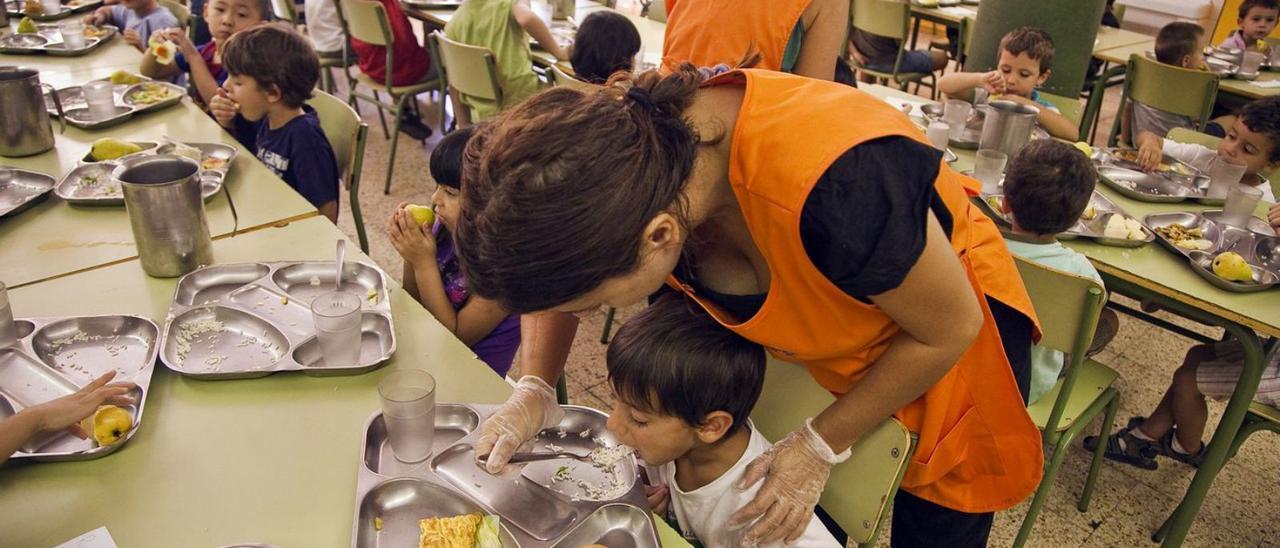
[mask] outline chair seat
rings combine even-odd
[[[439,82],[436,73],[432,72],[420,82],[408,85],[398,86],[392,86],[390,90],[391,94],[397,96],[408,94],[416,95],[424,92],[436,90],[439,86]],[[356,73],[356,79],[358,83],[367,87],[378,90],[385,90],[385,81],[381,81],[375,80],[362,72]]]
[[[1280,410],[1272,406],[1254,401],[1250,404],[1249,412],[1274,423],[1280,424]]]
[[[878,78],[882,78],[895,81],[900,83],[915,82],[921,81],[928,77],[932,76],[932,73],[899,72],[895,75],[895,73],[878,71],[866,68],[863,66],[857,66],[858,69],[867,74]]]
[[[1105,365],[1087,358],[1082,364],[1058,425],[1057,432],[1063,432],[1073,425],[1080,417],[1112,384],[1118,376],[1117,372]],[[1043,429],[1048,420],[1063,384],[1063,380],[1059,379],[1055,386],[1035,403],[1028,407],[1028,412],[1038,428]]]

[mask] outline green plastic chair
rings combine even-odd
[[[1068,96],[1077,95],[1083,87],[1106,0],[1069,0],[1030,2],[1023,0],[981,0],[969,44],[965,66],[967,71],[982,72],[994,69],[999,55],[999,43],[1006,33],[1023,25],[1041,28],[1053,38],[1055,49],[1051,75],[1042,87],[1043,91]]]
[[[1233,458],[1246,440],[1256,432],[1266,430],[1280,435],[1280,409],[1256,401],[1251,403],[1250,407],[1230,447],[1228,459]]]
[[[348,91],[348,101],[350,101],[350,91],[354,89],[354,80],[348,69],[358,63],[354,52],[350,51],[351,37],[349,25],[340,0],[325,0],[333,3],[338,17],[340,30],[343,38],[343,44],[340,58],[326,57],[320,57],[322,87],[328,94],[336,94],[336,83],[332,74],[333,69],[339,69],[345,78]]]
[[[575,78],[564,71],[557,65],[552,65],[550,71],[553,86],[562,86],[585,91],[592,91],[599,90],[601,86]]]
[[[1045,445],[1053,447],[1053,454],[1013,545],[1017,548],[1025,544],[1071,444],[1092,420],[1105,411],[1099,439],[1108,439],[1119,404],[1119,393],[1112,385],[1118,375],[1113,369],[1084,356],[1091,343],[1100,313],[1107,298],[1103,287],[1094,280],[1067,273],[1020,258],[1015,258],[1020,273],[1041,323],[1043,337],[1038,345],[1066,352],[1070,358],[1064,369],[1065,373],[1051,390],[1027,408],[1028,412],[1041,431]],[[1078,506],[1081,512],[1086,512],[1105,449],[1105,443],[1101,443],[1095,452]]]
[[[499,80],[494,53],[488,48],[461,43],[450,39],[442,31],[435,31],[427,37],[431,54],[441,76],[440,81],[441,90],[448,94],[448,89],[456,90],[462,97],[469,97],[495,102],[500,110],[504,103],[504,95]],[[481,121],[474,111],[469,111],[472,124]],[[454,104],[455,112],[470,108],[463,104]]]
[[[392,84],[393,72],[390,67],[395,67],[393,37],[385,9],[380,2],[365,0],[346,0],[344,4],[349,30],[353,38],[372,45],[385,47],[385,81],[379,82],[359,71],[355,79],[357,85],[352,88],[350,96],[353,107],[360,98],[376,105],[384,134],[391,141],[384,186],[384,194],[389,194],[394,168],[401,119],[405,109],[411,105],[417,95],[438,89],[439,79],[434,72],[429,72],[421,81],[407,85],[397,86]],[[383,111],[392,112],[395,118],[393,131],[389,133]],[[384,102],[379,94],[379,90],[385,91],[393,101]],[[370,89],[372,93],[367,95],[358,90],[362,86]]]
[[[872,34],[897,40],[899,45],[892,71],[888,72],[872,70],[853,59],[853,67],[887,85],[890,81],[898,83],[900,88],[905,91],[909,83],[915,83],[919,87],[926,79],[931,90],[931,99],[937,99],[936,77],[932,72],[926,73],[900,72],[900,66],[909,41],[911,29],[910,3],[885,0],[853,0],[852,13],[853,27]]]
[[[967,55],[967,49],[973,25],[973,18],[969,17],[963,17],[957,25],[958,33],[956,50],[957,54],[953,59],[957,65],[957,69],[962,71],[964,66],[964,62]],[[931,40],[929,46],[929,50],[939,50],[950,52],[950,41],[944,37]],[[945,65],[939,74],[946,74]],[[916,26],[920,23],[917,18]]]
[[[1064,117],[1078,125],[1081,137],[1086,136],[1084,120],[1082,116],[1084,107],[1081,104],[1078,97],[1067,97],[1044,92],[1040,92],[1038,97],[1054,105]]]
[[[850,540],[860,547],[874,547],[885,517],[894,500],[914,448],[913,436],[900,422],[890,418],[863,436],[853,447],[851,459],[834,467],[819,504],[848,535]],[[777,441],[802,424],[806,418],[815,416],[835,401],[835,397],[816,382],[804,367],[776,360],[771,357],[768,362],[763,391],[751,414],[753,424],[768,439]]]
[[[350,206],[361,250],[367,254],[370,250],[360,207],[359,194],[359,186],[367,138],[368,126],[351,106],[337,97],[316,89],[313,96],[308,102],[316,111],[322,128],[334,152],[344,185],[349,191]]]
[[[1202,130],[1210,118],[1218,89],[1219,78],[1211,72],[1187,69],[1160,63],[1141,54],[1132,54],[1127,65],[1123,92],[1108,140],[1108,146],[1115,147],[1118,141],[1122,117],[1129,100],[1135,100],[1153,108],[1189,117],[1196,122],[1196,130]]]

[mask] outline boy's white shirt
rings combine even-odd
[[[1214,161],[1217,157],[1217,151],[1199,144],[1189,143],[1179,143],[1166,138],[1163,142],[1163,154],[1185,163],[1208,175]],[[1262,200],[1272,203],[1276,202],[1271,186],[1267,181],[1257,187],[1262,191]]]
[[[671,509],[679,523],[682,535],[695,538],[706,548],[736,548],[742,545],[740,538],[750,527],[731,530],[727,525],[729,517],[751,501],[762,485],[763,480],[745,490],[739,490],[734,486],[745,474],[747,467],[754,458],[767,451],[772,446],[748,420],[746,427],[750,429],[749,443],[743,454],[731,468],[718,478],[699,488],[688,492],[681,491],[675,479],[676,467],[674,461],[660,467],[662,481],[669,487]],[[810,520],[801,538],[785,546],[807,548],[837,548],[841,546],[814,514]],[[763,546],[782,547],[784,543],[778,542]]]

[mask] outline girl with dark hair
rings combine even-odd
[[[615,71],[632,71],[636,56],[641,48],[641,38],[633,23],[620,13],[602,10],[590,14],[581,22],[575,35],[570,61],[575,74],[579,79],[596,84],[603,84]]]

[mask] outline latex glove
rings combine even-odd
[[[487,455],[487,460],[481,464],[491,474],[499,474],[520,446],[532,439],[542,430],[558,424],[564,414],[556,399],[555,389],[536,376],[526,375],[519,380],[512,394],[499,410],[480,426],[481,435],[474,448],[477,458]]]
[[[793,542],[801,536],[812,516],[831,471],[832,466],[849,458],[850,450],[837,455],[811,427],[812,419],[807,419],[804,426],[790,433],[770,449],[753,460],[737,487],[743,490],[764,479],[764,483],[752,501],[732,515],[728,525],[735,528],[744,526],[759,518],[743,536],[742,545],[749,546],[779,541]]]

